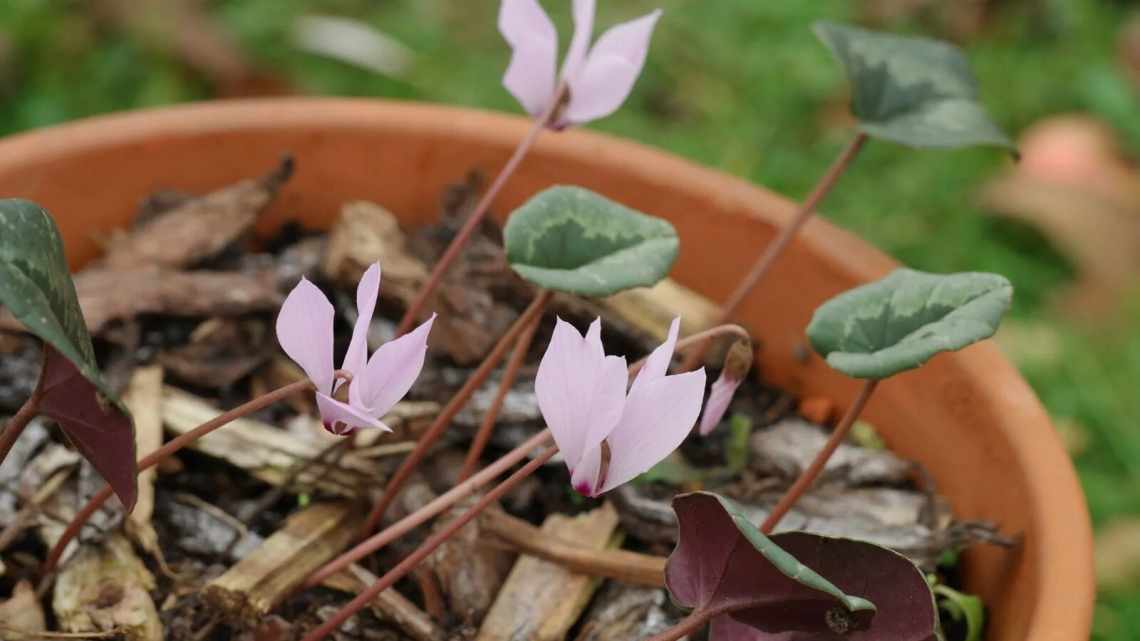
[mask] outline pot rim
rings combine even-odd
[[[113,146],[145,145],[152,138],[175,135],[198,136],[236,131],[275,130],[293,126],[333,130],[387,127],[424,135],[463,138],[510,149],[530,125],[526,118],[459,107],[372,99],[299,97],[204,102],[93,117],[0,139],[0,176],[28,164],[50,166],[54,160]],[[1085,500],[1074,468],[1037,397],[994,344],[985,343],[951,355],[965,372],[989,382],[985,400],[1009,418],[996,426],[1014,450],[1028,484],[1032,520],[1039,538],[1040,574],[1025,639],[1059,641],[1088,638],[1095,594],[1092,558],[1092,533]],[[646,176],[659,183],[681,181],[712,194],[725,203],[726,215],[743,215],[776,227],[789,221],[795,206],[789,201],[748,182],[637,143],[594,132],[578,130],[540,138],[533,153],[575,158],[607,169]],[[825,260],[832,269],[867,282],[881,276],[898,264],[866,243],[817,216],[802,229],[796,243]]]

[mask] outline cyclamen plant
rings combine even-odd
[[[310,576],[304,585],[313,586],[440,514],[524,460],[530,460],[422,543],[417,549],[304,639],[323,639],[526,477],[561,451],[573,490],[594,498],[634,479],[673,452],[691,430],[708,435],[719,424],[752,364],[752,347],[744,329],[724,324],[680,340],[679,319],[673,319],[664,342],[634,367],[604,351],[599,318],[583,333],[558,318],[534,380],[538,404],[548,428],[480,471],[475,471],[504,395],[514,379],[553,294],[598,297],[657,283],[669,273],[680,249],[676,232],[670,224],[579,187],[559,186],[543,191],[512,213],[504,230],[505,251],[512,270],[535,286],[536,296],[424,433],[375,503],[362,542]],[[2,433],[0,458],[35,414],[52,416],[109,483],[71,521],[44,564],[52,570],[87,519],[114,491],[129,510],[134,500],[135,475],[209,432],[296,393],[314,393],[325,429],[342,436],[364,428],[386,429],[383,416],[410,390],[424,365],[434,313],[411,331],[438,282],[540,133],[603,118],[626,101],[643,67],[660,10],[611,28],[592,47],[595,0],[573,0],[574,34],[559,72],[557,30],[536,0],[503,0],[498,25],[513,54],[502,83],[536,121],[450,245],[400,322],[399,336],[368,356],[367,333],[379,295],[381,266],[369,266],[358,284],[356,321],[340,371],[334,368],[334,309],[314,284],[303,279],[286,298],[276,323],[280,347],[305,370],[307,379],[266,394],[215,418],[135,462],[130,418],[100,377],[54,224],[46,211],[26,201],[0,200],[0,301],[45,343],[45,365],[37,390]],[[973,273],[942,276],[901,269],[882,280],[850,291],[821,306],[806,331],[812,346],[833,368],[866,382],[820,453],[758,527],[730,500],[708,493],[681,495],[674,500],[680,536],[662,577],[677,603],[693,612],[653,641],[673,641],[710,623],[713,641],[846,638],[871,641],[925,641],[939,636],[937,611],[930,586],[917,566],[895,552],[863,542],[793,532],[771,533],[814,481],[870,399],[879,381],[992,335],[1013,294],[1009,282],[999,276]],[[853,85],[853,110],[859,122],[854,140],[720,310],[726,320],[760,280],[871,136],[916,147],[1011,146],[977,101],[976,88],[961,53],[950,45],[821,23],[815,31],[845,67]],[[372,531],[424,456],[513,345],[514,351],[496,398],[468,452],[462,482],[430,504],[373,535]],[[732,346],[702,412],[707,376],[697,364],[708,341],[727,334],[743,339]],[[675,352],[688,352],[677,374],[668,374]]]

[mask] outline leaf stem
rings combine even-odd
[[[9,421],[0,435],[0,464],[4,461],[15,443],[33,418],[38,414],[39,404],[44,394],[44,385],[45,377],[42,371],[31,394]]]
[[[308,379],[295,382],[263,395],[220,415],[177,437],[138,461],[138,473],[148,469],[168,458],[186,446],[235,420],[256,412],[296,393],[313,390],[313,384]],[[86,522],[106,501],[113,494],[110,486],[105,485],[99,492],[95,494],[71,520],[57,542],[52,548],[42,568],[42,574],[47,575],[55,568],[68,544],[77,536]]]
[[[478,227],[494,200],[508,180],[515,172],[540,135],[550,124],[562,106],[563,99],[568,89],[565,82],[561,82],[555,90],[555,94],[546,112],[534,120],[532,127],[520,142],[509,159],[437,262],[430,275],[408,307],[397,328],[396,335],[402,335],[409,331],[422,310],[432,292],[436,289],[449,268]]]
[[[723,606],[715,608],[699,609],[693,611],[683,619],[671,627],[645,640],[646,641],[676,641],[698,630],[712,619],[717,616],[738,608],[743,608],[753,604],[732,604],[738,607]]]
[[[485,495],[472,507],[431,536],[411,554],[346,605],[331,618],[305,636],[301,641],[320,641],[338,628],[349,618],[363,608],[382,592],[392,586],[460,529],[472,520],[488,506],[496,501],[539,468],[558,451],[556,446],[550,446],[545,450]]]
[[[495,397],[484,415],[482,422],[471,443],[458,479],[462,481],[468,478],[476,470],[480,458],[492,434],[497,418],[508,393],[511,389],[525,360],[541,320],[542,309],[540,309],[518,338],[513,351],[507,363]]]
[[[806,493],[824,468],[827,462],[844,439],[869,400],[878,383],[874,378],[865,381],[858,395],[811,464],[805,469],[772,510],[761,526],[761,531],[765,534],[770,534],[779,522],[802,496]]]
[[[368,555],[386,546],[449,508],[460,500],[492,480],[522,460],[535,448],[546,444],[551,438],[550,430],[543,430],[470,478],[458,484],[450,490],[402,519],[358,544],[320,568],[306,579],[304,587],[315,587],[331,576]]]
[[[793,217],[791,221],[766,248],[734,291],[721,306],[717,323],[724,323],[734,315],[744,300],[769,272],[777,259],[789,246],[800,230],[814,214],[816,209],[836,185],[839,179],[855,159],[867,140],[866,134],[858,132],[821,178]],[[707,340],[702,346],[689,353],[682,364],[681,371],[692,370],[703,357],[707,349]]]
[[[398,495],[404,484],[455,416],[464,406],[472,395],[484,382],[502,358],[510,345],[541,311],[553,295],[549,290],[542,290],[495,345],[480,365],[442,410],[430,427],[419,438],[414,449],[408,455],[389,481],[380,498],[376,501],[362,530],[362,537],[375,531],[383,515]]]

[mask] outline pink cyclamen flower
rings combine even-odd
[[[378,298],[381,273],[379,264],[373,264],[361,278],[357,291],[357,319],[341,370],[351,376],[351,381],[337,378],[334,367],[334,307],[320,290],[304,277],[290,293],[283,304],[276,323],[278,340],[287,355],[303,369],[316,388],[317,405],[325,428],[335,434],[347,434],[358,428],[378,428],[391,431],[380,419],[409,391],[422,369],[426,354],[427,340],[435,315],[408,334],[383,344],[368,358],[367,334]],[[347,383],[347,403],[333,397]]]
[[[699,424],[699,433],[705,437],[716,428],[727,411],[737,389],[742,383],[752,364],[753,356],[751,343],[747,341],[736,341],[725,356],[725,362],[720,375],[713,384]]]
[[[575,30],[561,70],[561,79],[568,83],[569,97],[552,126],[556,128],[583,123],[610,115],[627,99],[645,63],[653,30],[662,12],[657,10],[640,18],[614,26],[599,38],[593,48],[589,48],[594,26],[596,0],[573,0],[573,10]],[[558,47],[558,36],[554,24],[536,0],[503,0],[499,17],[499,30],[512,49],[512,57],[503,79],[503,84],[528,112],[536,117],[546,112],[555,94]]]
[[[627,392],[628,374],[625,358],[605,355],[600,336],[600,320],[593,321],[584,337],[571,325],[559,319],[536,376],[535,387],[539,408],[571,472],[571,483],[579,493],[593,497],[621,485],[649,469],[678,447],[692,428],[700,411],[705,383],[704,369],[677,375],[666,375],[675,348],[680,319],[673,320],[667,340],[651,353]]]

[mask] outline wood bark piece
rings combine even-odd
[[[333,558],[353,542],[366,514],[355,504],[347,502],[317,504],[290,517],[283,528],[270,537],[257,549],[225,573],[208,584],[204,593],[209,603],[224,610],[228,616],[251,622],[265,619],[270,611],[292,592],[313,570]],[[381,593],[369,606],[378,618],[392,622],[415,641],[444,641],[446,634],[429,616],[395,589],[390,589]],[[364,590],[379,578],[356,564],[322,582],[323,587],[354,595]]]
[[[248,625],[254,624],[267,615],[288,596],[315,570],[332,559],[351,543],[363,521],[364,512],[350,503],[318,503],[290,516],[283,527],[263,542],[258,548],[205,587],[204,596],[210,604],[222,610],[228,618],[241,620]]]
[[[163,443],[162,411],[163,371],[162,366],[150,366],[135,370],[123,399],[131,413],[135,427],[137,450],[141,455],[158,449]],[[125,526],[128,534],[146,551],[153,554],[159,550],[157,536],[151,523],[154,507],[154,483],[158,469],[152,468],[138,474],[138,496],[135,508],[127,518]]]
[[[329,233],[328,242],[322,269],[326,276],[344,286],[354,288],[370,264],[380,261],[383,271],[383,288],[385,295],[393,296],[405,305],[409,304],[429,275],[427,265],[408,252],[405,236],[396,217],[382,206],[367,201],[358,201],[344,204],[340,217]]]
[[[162,314],[187,317],[234,316],[250,312],[276,309],[281,304],[281,297],[276,287],[274,274],[270,271],[247,273],[212,271],[177,271],[146,266],[128,269],[93,268],[76,275],[74,279],[81,308],[89,330],[96,334],[112,321],[130,319],[142,314]],[[15,321],[9,318],[0,321],[0,329]]]
[[[599,304],[605,311],[607,318],[615,317],[640,332],[647,335],[657,342],[661,342],[666,338],[673,319],[679,316],[681,320],[681,336],[690,335],[711,327],[717,320],[719,308],[713,301],[667,277],[652,288],[639,288],[627,290],[601,300]]]
[[[281,187],[292,175],[294,167],[292,159],[286,159],[263,177],[241,181],[199,198],[194,198],[143,223],[135,229],[117,232],[110,240],[102,264],[116,270],[128,271],[142,267],[156,267],[175,269],[187,267],[219,253],[251,230],[259,215],[274,198]]]
[[[484,534],[495,538],[526,554],[558,564],[568,569],[585,574],[610,578],[629,584],[656,587],[664,586],[664,570],[666,558],[617,549],[586,547],[575,539],[569,539],[561,532],[548,533],[523,520],[500,511],[488,511],[480,516],[480,525]]]
[[[516,563],[476,637],[476,641],[504,641],[520,639],[531,641],[562,641],[571,627],[578,619],[598,585],[596,578],[575,573],[559,565],[532,557],[522,556]],[[600,508],[575,517],[555,514],[548,517],[541,528],[542,536],[554,536],[576,541],[582,546],[594,549],[605,549],[611,544],[618,525],[618,514],[607,502]]]
[[[329,444],[330,440],[319,436],[318,428],[309,432],[314,436],[306,438],[253,419],[241,418],[190,445],[193,449],[226,461],[246,471],[256,478],[275,486],[285,483],[298,462],[315,459]],[[381,482],[374,462],[349,451],[342,457],[337,465],[327,471],[323,465],[311,465],[294,480],[302,488],[315,486],[324,491],[343,497],[362,497]],[[220,411],[207,401],[171,386],[165,386],[162,409],[164,425],[174,434],[183,434],[218,415]]]
[[[11,597],[0,604],[0,638],[10,641],[44,641],[44,638],[34,633],[46,631],[46,622],[43,610],[33,588],[29,582],[21,581],[16,585]]]
[[[669,628],[673,620],[665,608],[669,600],[668,593],[662,588],[633,587],[616,583],[608,583],[595,599],[593,605],[585,616],[575,641],[626,641],[646,639]]]
[[[441,545],[425,562],[444,592],[452,614],[467,626],[478,626],[492,606],[511,570],[516,557],[514,553],[500,546],[489,546],[477,520],[462,528]],[[455,506],[445,515],[436,520],[433,530],[437,531],[462,514],[474,503],[476,497],[470,497]],[[499,511],[496,507],[491,507],[483,513]]]
[[[61,628],[67,632],[88,633],[118,630],[127,641],[163,641],[163,629],[154,603],[149,593],[156,588],[154,578],[134,552],[129,542],[124,536],[116,534],[109,537],[102,543],[82,545],[76,554],[60,571],[56,580],[52,606]]]

